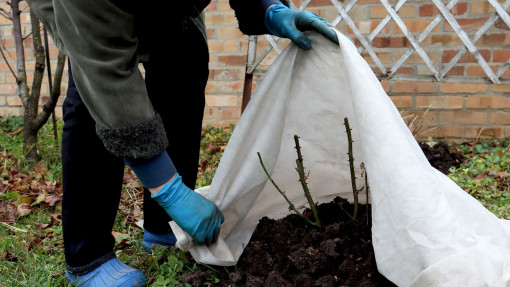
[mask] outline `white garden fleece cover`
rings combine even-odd
[[[281,188],[296,206],[307,205],[295,168],[296,153],[293,135],[299,136],[310,189],[316,203],[327,202],[337,196],[352,198],[350,176],[347,152],[348,145],[343,118],[348,117],[353,132],[355,167],[364,162],[368,175],[373,222],[372,233],[377,265],[380,273],[399,286],[510,286],[510,228],[506,222],[497,218],[446,176],[431,166],[395,107],[371,69],[348,38],[338,32],[339,47],[314,32],[308,34],[312,42],[312,49],[306,52],[291,44],[272,64],[243,114],[228,144],[206,196],[218,205],[225,217],[218,242],[210,246],[197,245],[172,221],[171,225],[178,238],[178,247],[189,251],[196,260],[209,264],[227,266],[236,264],[260,219],[264,216],[279,219],[289,214],[288,204],[269,181],[260,163],[256,152],[260,153],[268,170]],[[358,187],[365,184],[357,167]],[[367,198],[362,194],[362,203]]]

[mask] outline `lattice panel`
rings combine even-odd
[[[503,1],[487,0],[495,11],[484,24],[480,26],[476,32],[466,32],[459,23],[455,16],[451,11],[459,1],[451,0],[445,4],[440,0],[431,0],[439,12],[420,33],[412,33],[398,12],[409,1],[405,0],[399,0],[393,5],[387,0],[380,0],[379,4],[386,9],[387,14],[370,33],[362,33],[349,13],[357,5],[363,5],[354,0],[346,1],[342,4],[337,0],[330,0],[332,5],[336,8],[338,15],[330,23],[336,26],[343,22],[348,27],[352,30],[353,35],[359,42],[358,53],[366,52],[369,56],[379,71],[378,76],[382,79],[427,80],[434,81],[447,81],[452,80],[469,82],[474,80],[481,81],[489,81],[496,84],[503,82],[508,83],[510,80],[501,78],[510,67],[510,59],[495,72],[490,66],[475,44],[500,19],[510,28],[510,16],[506,10],[510,7],[510,0]],[[423,46],[425,39],[441,24],[446,25],[448,22],[453,32],[461,41],[461,47],[453,58],[445,63],[441,62],[442,57],[436,57],[440,60],[433,61]],[[378,55],[373,43],[376,38],[391,21],[397,26],[410,45],[402,56],[385,65]],[[477,79],[457,77],[453,78],[447,75],[459,62],[468,51],[476,60],[476,64],[480,66],[486,76]],[[281,50],[278,44],[281,39],[270,35],[264,35],[270,44],[255,58],[255,45],[251,45],[248,50],[249,58],[247,65],[247,73],[251,74],[266,56],[273,50],[280,54]],[[413,53],[417,53],[430,72],[429,75],[407,75],[403,77],[396,72],[402,67]],[[311,0],[304,0],[298,7],[291,1],[291,7],[296,10],[302,11],[310,4]],[[253,42],[257,40],[257,36],[252,36],[249,40]]]

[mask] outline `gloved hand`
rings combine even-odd
[[[307,50],[311,49],[311,43],[307,36],[302,31],[315,30],[337,45],[339,44],[337,36],[333,29],[332,25],[312,12],[306,11],[295,11],[288,7],[280,4],[271,6],[267,9],[265,17],[265,25],[269,32],[276,36],[288,38],[302,49]]]
[[[182,177],[177,173],[175,178],[164,186],[159,192],[151,197],[156,200],[182,229],[195,239],[198,244],[210,244],[215,242],[219,236],[220,226],[224,220],[222,213],[215,204],[189,188],[182,182]]]

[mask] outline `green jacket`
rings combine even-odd
[[[136,12],[140,5],[140,1],[116,0],[27,0],[30,7],[48,29],[57,47],[69,57],[72,67],[75,83],[83,101],[96,122],[98,133],[108,150],[121,157],[133,159],[154,157],[163,151],[167,144],[164,128],[159,118],[155,113],[148,96],[143,77],[138,68],[140,47],[135,18],[140,23]],[[267,33],[263,21],[265,9],[272,4],[281,3],[277,0],[231,0],[231,6],[236,8],[236,16],[247,18],[240,26],[243,32]],[[178,3],[197,3],[188,9],[178,5],[178,10],[191,15],[177,15],[169,10],[169,17],[185,17],[200,29],[206,42],[204,18],[200,12],[211,0],[195,0],[190,2],[182,1]]]

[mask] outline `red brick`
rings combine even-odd
[[[217,1],[211,1],[205,9],[206,12],[216,11],[217,9]]]
[[[471,65],[466,67],[466,76],[475,77],[483,77],[487,79],[489,79],[482,67],[478,65]],[[493,71],[494,72],[495,72],[500,68],[497,66],[491,65],[490,67]]]
[[[455,5],[451,11],[453,15],[462,15],[466,13],[467,11],[468,6],[466,2],[460,2]]]
[[[208,28],[207,30],[206,28],[206,34],[208,39],[211,39],[216,38],[215,35],[215,31],[217,30]]]
[[[445,75],[448,76],[463,76],[465,71],[465,67],[461,66],[455,66],[450,69],[450,71]]]
[[[218,27],[217,29],[216,27],[217,37],[220,39],[224,39],[243,38],[247,38],[247,36],[242,33],[239,29],[238,27]]]
[[[470,124],[486,124],[488,121],[488,113],[484,111],[440,111],[440,119],[441,123],[449,123]]]
[[[471,2],[470,5],[471,6],[470,9],[471,14],[487,14],[494,13],[495,11],[491,4],[487,1],[481,1],[479,2]]]
[[[384,80],[380,82],[382,86],[386,93],[388,93],[390,89],[390,82],[386,80]]]
[[[217,59],[219,64],[223,64],[226,66],[245,66],[246,64],[247,56],[245,55],[231,55],[227,56],[218,56]]]
[[[395,81],[393,84],[393,88],[392,92],[395,93],[431,93],[435,92],[437,88],[437,84],[434,82],[423,82],[401,81]]]
[[[205,16],[206,24],[209,28],[209,26],[228,25],[233,25],[237,24],[237,20],[233,12],[231,13],[226,13],[222,12],[224,13],[206,13]]]
[[[230,82],[225,82],[221,84],[218,85],[218,92],[223,93],[242,93],[244,86],[244,82],[240,81],[234,82],[232,82],[228,81]]]
[[[241,113],[241,112],[240,108],[222,108],[220,111],[220,118],[224,120],[239,120]]]
[[[326,6],[331,5],[331,1],[329,0],[312,0],[308,5],[307,7],[322,6]]]
[[[446,50],[443,52],[442,59],[442,63],[449,63],[459,52],[460,51],[452,50]],[[457,63],[476,63],[477,61],[475,57],[468,51],[463,55]],[[491,52],[490,50],[479,50],[480,55],[486,60],[484,61],[489,61]]]
[[[413,19],[411,20],[403,20],[403,21],[407,28],[409,32],[414,33],[419,33],[423,32],[426,28],[432,21],[432,19]],[[401,34],[402,34],[402,31],[399,26],[395,24],[394,27],[394,33]],[[440,31],[440,25],[436,25],[434,29],[433,28],[433,32],[437,32]]]
[[[419,11],[419,16],[424,17],[429,17],[438,15],[440,12],[436,5],[434,4],[425,4],[420,6]],[[450,12],[454,15],[461,15],[467,12],[467,3],[465,3],[461,2],[461,3],[456,4]]]
[[[216,106],[227,107],[236,107],[238,104],[238,96],[230,95],[213,95],[209,96],[206,96],[206,105],[210,107]]]
[[[496,112],[492,112],[491,115],[490,123],[492,124],[496,124],[509,125],[510,123],[510,112],[505,112],[500,111]]]
[[[236,81],[240,80],[239,74],[239,70],[233,69],[210,69],[209,74],[209,80],[224,81]]]
[[[479,18],[456,18],[457,22],[461,27],[463,30],[468,31],[478,30],[488,19],[487,17],[481,17]],[[445,21],[444,26],[445,31],[453,31],[453,29],[448,21]]]
[[[410,41],[405,37],[376,37],[372,42],[373,47],[382,48],[388,47],[397,48],[406,47],[410,47],[411,45]]]
[[[463,138],[464,131],[464,127],[460,126],[436,126],[438,127],[433,127],[419,134],[423,136],[423,137],[427,137],[434,136],[441,138]]]
[[[440,88],[441,92],[446,93],[481,93],[486,92],[488,88],[488,84],[474,83],[465,83],[447,82],[443,82],[440,84]]]
[[[7,102],[8,106],[22,106],[22,102],[20,97],[18,96],[11,96],[7,97]]]
[[[500,50],[494,49],[493,52],[493,62],[507,62],[510,58],[510,50],[506,49]]]
[[[435,4],[424,4],[419,7],[419,16],[423,17],[427,17],[434,16],[438,14],[439,14],[439,10],[436,6]]]
[[[415,108],[422,108],[441,109],[458,109],[463,107],[463,96],[415,96]]]
[[[504,135],[502,127],[487,126],[479,127],[468,126],[465,130],[465,135],[463,136],[467,139],[488,138],[496,137],[500,138]]]
[[[396,74],[414,74],[414,70],[413,67],[400,67],[396,72]]]
[[[481,39],[474,44],[478,46],[483,45],[490,46],[505,45],[509,45],[510,43],[510,32],[503,32],[505,33],[500,33],[484,34],[481,38]]]
[[[387,16],[388,14],[388,12],[385,7],[381,5],[376,5],[378,6],[371,6],[369,7],[370,11],[370,18],[383,18]]]
[[[14,84],[0,84],[0,94],[7,95],[15,95],[17,92],[17,86]]]
[[[493,84],[492,87],[492,92],[497,92],[510,93],[510,84]]]
[[[0,115],[8,115],[17,116],[21,116],[21,108],[17,107],[0,107]]]
[[[414,118],[415,123],[419,122],[422,124],[437,124],[438,122],[439,116],[439,112],[435,111],[420,111],[408,110],[401,112],[401,114],[402,118],[407,122],[411,122]]]
[[[390,96],[390,98],[393,102],[396,107],[400,109],[401,108],[411,108],[412,106],[412,96]]]
[[[397,13],[403,18],[407,18],[416,17],[416,5],[412,5],[412,4],[407,3],[402,7],[401,7]]]
[[[220,11],[230,11],[233,9],[230,6],[228,1],[219,1],[217,4],[219,12]]]
[[[500,29],[509,30],[510,30],[510,29],[507,24],[506,24],[502,18],[498,18],[498,19],[495,24],[496,27]]]
[[[507,96],[468,96],[466,99],[466,108],[481,109],[491,108],[494,109],[505,109],[510,108],[510,98]]]
[[[233,53],[238,51],[237,46],[237,41],[231,40],[212,40],[208,42],[209,48],[209,52],[212,53]]]
[[[211,82],[207,82],[205,90],[206,95],[207,94],[212,94],[217,92],[217,86],[216,84]]]

